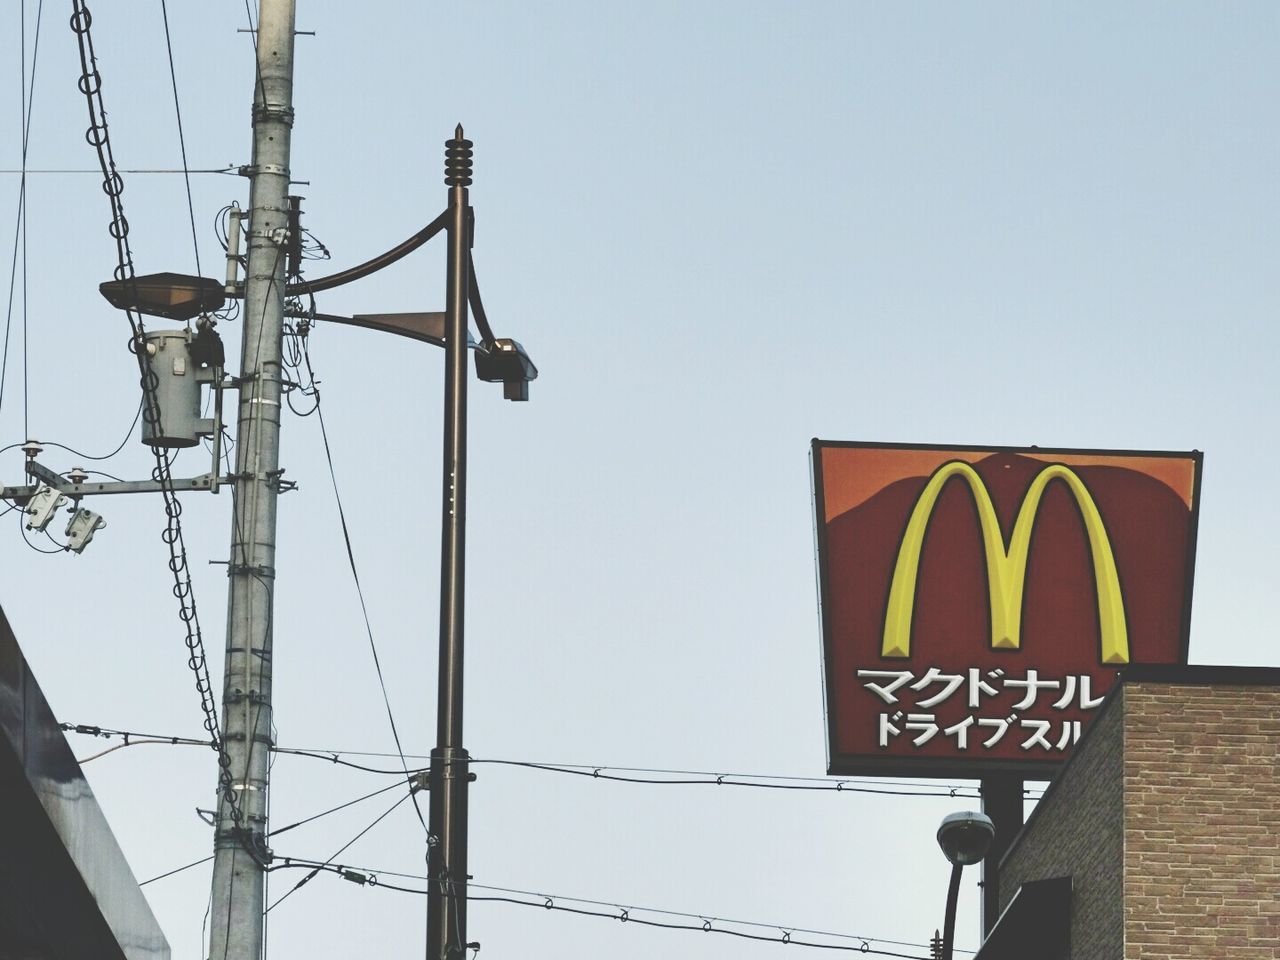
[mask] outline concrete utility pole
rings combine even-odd
[[[232,533],[228,573],[230,580],[222,721],[225,746],[230,758],[231,791],[237,799],[239,821],[220,784],[210,920],[210,960],[260,960],[263,952],[264,872],[268,775],[271,741],[272,631],[281,394],[281,347],[288,236],[295,0],[260,0],[257,32],[248,257],[242,327],[243,336]]]

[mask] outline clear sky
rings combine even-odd
[[[1194,662],[1280,665],[1274,625],[1280,512],[1274,499],[1279,225],[1280,8],[1268,3],[407,3],[303,3],[298,38],[293,167],[310,229],[334,254],[308,275],[356,264],[411,235],[443,209],[442,144],[460,120],[475,145],[476,264],[493,325],[527,345],[541,372],[527,405],[505,403],[496,387],[472,386],[466,744],[476,757],[821,777],[825,755],[807,448],[810,438],[1205,451],[1205,467],[1191,655]],[[472,789],[471,869],[477,883],[922,944],[941,923],[948,869],[933,840],[940,817],[977,801],[696,787],[629,786],[486,765]],[[425,754],[434,740],[442,352],[323,324],[310,338],[339,480],[390,694],[407,750]],[[198,735],[200,716],[168,580],[159,500],[132,496],[98,504],[109,523],[82,557],[36,555],[6,520],[0,600],[60,718],[131,730]],[[93,175],[33,173],[28,179],[25,272],[19,256],[0,446],[34,437],[104,454],[122,439],[139,402],[125,319],[96,293],[114,266],[107,201]],[[282,463],[300,488],[281,499],[276,645],[276,723],[283,746],[392,750],[314,418],[284,422]],[[146,744],[95,759],[85,770],[140,880],[207,855],[216,770],[208,750]],[[249,162],[252,50],[243,3],[168,4],[190,166],[205,170]],[[159,2],[96,3],[93,25],[116,159],[124,169],[181,165]],[[270,914],[269,953],[276,958],[419,954],[425,919],[422,899],[320,876]],[[771,957],[783,947],[477,902],[468,931],[487,957]],[[40,25],[28,161],[32,170],[92,168],[67,5],[48,5]],[[138,272],[196,271],[182,177],[126,174],[125,202]],[[184,517],[211,661],[220,676],[226,550],[231,497],[186,496]],[[376,277],[322,296],[322,312],[438,310],[444,302],[441,240]],[[283,755],[273,768],[272,823],[280,826],[385,785],[386,778]],[[201,958],[207,865],[145,888],[179,960]],[[422,874],[423,830],[404,805],[340,858],[344,863]],[[381,797],[276,838],[276,853],[324,860],[386,808]],[[248,194],[243,179],[200,173],[191,180],[204,275],[222,275],[214,213]],[[0,169],[20,167],[19,3],[8,3],[0,36],[5,87]],[[0,173],[0,265],[11,255],[20,178]],[[978,944],[976,870],[964,884],[958,945]],[[102,470],[144,478],[149,453],[134,440]],[[0,454],[0,481],[20,482],[21,455]],[[26,0],[28,83],[38,3]],[[187,452],[176,472],[203,473],[208,461]],[[58,470],[81,461],[62,451],[45,457]],[[74,737],[80,757],[111,744]],[[221,327],[237,358],[239,323]],[[298,878],[272,878],[273,900]]]

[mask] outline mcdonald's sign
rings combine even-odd
[[[1065,759],[1121,668],[1131,663],[1186,663],[1202,456],[1197,452],[1151,452],[869,444],[813,440],[812,462],[830,774],[977,777],[1002,770],[1033,778],[1051,776]]]

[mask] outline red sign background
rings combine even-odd
[[[974,495],[959,477],[946,482],[932,512],[920,555],[909,658],[885,657],[881,651],[889,589],[907,521],[934,470],[954,459],[969,463],[985,483],[1007,545],[1023,499],[1034,478],[1051,463],[1066,464],[1087,487],[1106,528],[1118,571],[1132,663],[1186,663],[1201,456],[1197,453],[1151,453],[839,444],[814,440],[813,460],[829,745],[829,773],[957,776],[1014,769],[1028,776],[1051,776],[1093,711],[1082,704],[1086,681],[1093,700],[1108,691],[1120,666],[1102,663],[1094,566],[1080,508],[1064,482],[1050,480],[1035,516],[1026,573],[1020,649],[992,649],[988,572]],[[867,684],[891,684],[905,670],[912,675],[884,698]],[[951,695],[926,708],[919,703],[942,693],[955,676],[965,677]],[[1045,684],[1028,705],[1028,677]],[[1068,683],[1077,690],[1069,703],[1054,706],[1068,694]]]

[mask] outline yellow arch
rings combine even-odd
[[[936,470],[918,499],[907,524],[894,570],[886,613],[882,650],[883,657],[910,657],[911,630],[920,558],[928,523],[945,483],[956,475],[966,481],[977,508],[987,568],[992,631],[990,645],[997,649],[1019,649],[1025,574],[1032,531],[1044,490],[1056,478],[1066,483],[1080,510],[1089,541],[1097,591],[1101,654],[1104,664],[1129,663],[1129,647],[1123,601],[1116,565],[1106,529],[1093,498],[1079,476],[1062,464],[1047,465],[1033,480],[1016,517],[1010,544],[1007,550],[992,499],[981,477],[967,462],[951,461]]]

